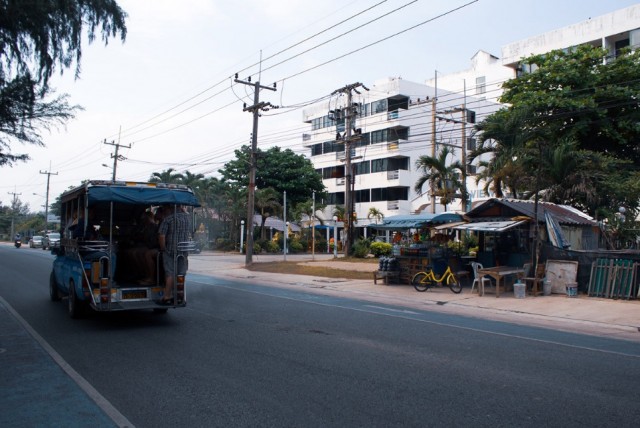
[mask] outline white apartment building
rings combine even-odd
[[[351,143],[351,156],[354,210],[357,216],[356,228],[366,226],[374,221],[366,218],[370,208],[375,207],[387,217],[421,212],[432,213],[446,211],[439,199],[432,201],[427,184],[420,193],[413,188],[422,173],[414,166],[421,155],[437,156],[442,147],[449,146],[456,154],[449,161],[460,160],[464,151],[472,149],[475,142],[473,124],[498,109],[497,104],[456,93],[440,91],[434,104],[435,89],[429,86],[396,78],[379,80],[367,91],[359,89],[360,94],[353,92],[352,109],[355,118],[351,124],[353,133],[360,135],[360,139]],[[345,144],[342,139],[347,126],[345,116],[347,95],[337,95],[328,101],[315,105],[303,111],[304,121],[312,127],[303,137],[303,142],[316,169],[322,176],[329,195],[323,219],[330,220],[336,206],[344,206],[346,197]],[[467,182],[472,198],[483,197],[480,185],[476,184],[474,174],[472,170]],[[446,207],[447,211],[466,211],[458,199]]]
[[[496,103],[502,92],[501,83],[529,71],[522,68],[520,59],[533,55],[543,54],[553,50],[564,49],[586,44],[605,48],[609,52],[608,59],[616,57],[621,48],[630,46],[635,47],[640,46],[640,5],[635,5],[590,19],[503,46],[501,59],[480,49],[472,58],[470,69],[442,75],[438,73],[433,77],[425,81],[427,85],[460,93],[466,83],[467,94],[477,97],[483,97]]]
[[[445,75],[437,73],[423,84],[406,81],[399,78],[389,78],[376,82],[370,91],[361,91],[352,100],[358,112],[352,128],[361,130],[361,141],[351,145],[354,173],[354,200],[358,221],[355,227],[362,227],[372,223],[366,218],[370,207],[375,207],[387,217],[417,213],[443,212],[445,208],[440,204],[439,199],[431,200],[428,187],[417,193],[413,188],[421,173],[414,166],[420,155],[435,156],[443,146],[454,147],[457,161],[461,159],[463,151],[474,147],[473,115],[468,116],[466,112],[475,112],[475,121],[479,121],[501,107],[497,101],[502,92],[501,83],[529,71],[522,68],[520,62],[523,57],[584,44],[605,47],[613,59],[621,48],[640,45],[640,5],[636,5],[507,45],[502,48],[502,59],[480,50],[473,56],[470,69]],[[345,109],[346,97],[337,96],[328,102],[318,104],[304,111],[302,119],[312,127],[303,137],[303,145],[310,150],[309,155],[316,169],[322,174],[329,196],[323,219],[331,219],[334,208],[345,203],[345,144],[337,139],[337,133],[345,134],[345,119],[336,111]],[[483,183],[477,183],[472,169],[466,182],[472,201],[489,196],[482,193]],[[446,207],[448,211],[467,211],[458,200]],[[437,100],[433,112],[433,98]]]

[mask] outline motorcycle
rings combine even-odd
[[[21,244],[21,239],[16,239],[14,242],[14,244],[16,248],[20,248]]]

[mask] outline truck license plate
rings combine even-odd
[[[139,290],[123,290],[122,293],[122,300],[142,299],[146,299],[147,297],[147,290],[143,289],[142,290],[138,289]]]

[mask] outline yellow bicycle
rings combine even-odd
[[[447,268],[440,278],[437,278],[432,267],[428,267],[428,270],[424,272],[419,272],[414,275],[411,282],[415,289],[420,292],[424,292],[437,284],[441,286],[445,284],[450,288],[452,292],[458,294],[463,290],[460,282],[448,265]]]

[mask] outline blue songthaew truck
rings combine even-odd
[[[186,264],[188,255],[195,247],[192,239],[183,240],[167,239],[174,247],[161,252],[157,244],[158,227],[163,218],[179,212],[188,212],[193,220],[193,209],[199,206],[197,198],[189,187],[175,184],[116,181],[89,181],[61,194],[61,237],[59,246],[50,248],[55,257],[50,278],[50,297],[53,302],[67,298],[69,315],[74,319],[91,309],[95,311],[115,311],[149,309],[163,313],[170,307],[184,307],[187,302],[185,282],[185,271],[173,268],[172,296],[164,296],[166,278],[163,266],[169,261],[175,267],[180,263]],[[170,305],[160,303],[169,297]]]

